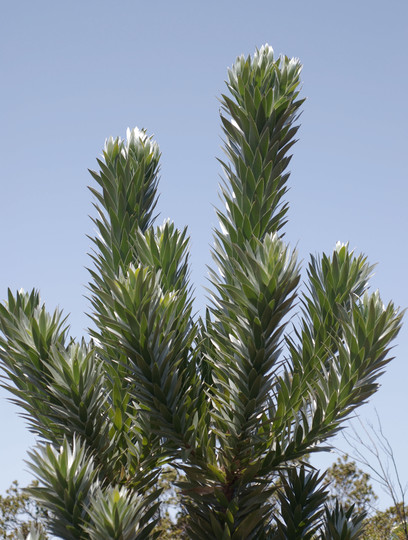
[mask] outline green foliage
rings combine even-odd
[[[318,473],[306,472],[303,466],[298,470],[294,468],[289,470],[286,474],[281,474],[282,488],[278,493],[280,505],[280,513],[282,517],[282,522],[278,517],[277,522],[277,530],[273,538],[282,540],[291,539],[299,539],[310,540],[314,538],[318,530],[325,500],[327,493],[319,485],[322,479]]]
[[[46,515],[34,499],[29,496],[28,492],[21,489],[15,480],[7,490],[5,496],[0,495],[0,537],[12,540],[18,540],[22,539],[33,540],[47,540],[47,536],[45,532],[45,523]],[[35,487],[36,481],[30,486]]]
[[[176,485],[185,479],[176,468],[165,467],[158,482],[159,488],[163,490],[160,500],[160,519],[156,527],[160,540],[184,539],[188,539],[187,530],[187,516],[181,505],[181,499],[182,495],[180,490]]]
[[[326,514],[325,527],[322,533],[321,540],[354,540],[362,537],[364,533],[364,519],[366,515],[364,512],[357,514],[354,513],[354,505],[345,510],[337,501],[333,509],[326,508]]]
[[[92,457],[87,453],[84,447],[79,442],[75,437],[72,442],[72,447],[66,439],[59,450],[49,444],[30,454],[31,460],[31,467],[41,481],[43,486],[31,488],[29,492],[53,514],[49,524],[50,532],[67,540],[74,540],[82,537],[81,527],[88,522],[88,513],[87,508],[93,486],[93,482],[97,474]]]
[[[388,539],[395,540],[408,538],[404,525],[404,515],[402,504],[388,508],[384,511],[377,510],[373,512],[374,504],[377,498],[370,481],[370,475],[359,469],[355,461],[350,461],[347,455],[342,455],[337,460],[327,471],[324,480],[324,484],[329,490],[328,504],[332,515],[338,504],[343,506],[343,522],[346,522],[345,515],[350,508],[354,507],[358,515],[369,514],[363,523],[364,528],[363,537],[368,540],[381,540]]]
[[[12,392],[41,443],[31,455],[31,465],[41,484],[30,491],[50,512],[50,531],[64,538],[145,538],[159,535],[160,472],[170,462],[185,474],[179,485],[189,539],[221,539],[312,538],[320,528],[325,496],[317,475],[298,465],[309,453],[323,450],[347,417],[379,388],[377,380],[390,360],[390,344],[399,331],[402,315],[391,303],[385,306],[377,293],[368,293],[371,268],[363,255],[356,255],[340,242],[332,254],[310,259],[300,321],[294,331],[288,325],[299,294],[300,270],[296,253],[282,239],[289,204],[285,200],[291,155],[302,101],[299,96],[301,66],[298,60],[278,57],[267,44],[250,57],[239,57],[228,73],[227,90],[221,101],[226,160],[221,162],[226,178],[220,194],[226,209],[217,211],[221,229],[215,231],[213,254],[216,269],[211,269],[212,302],[203,321],[193,319],[187,234],[168,222],[155,226],[160,150],[144,130],[128,130],[126,139],[107,139],[98,171],[90,171],[98,186],[90,188],[96,199],[95,237],[89,288],[93,323],[90,342],[67,340],[68,327],[60,312],[48,314],[37,293],[9,292],[8,301],[0,307],[0,362],[5,373],[4,386]],[[326,516],[330,533],[354,539],[361,520],[338,507]]]
[[[346,509],[353,505],[358,512],[364,512],[368,513],[373,506],[377,498],[372,487],[369,474],[359,469],[355,461],[350,461],[348,455],[341,455],[337,460],[326,472],[324,482],[330,493],[328,498],[329,502],[334,506],[337,500]]]
[[[402,509],[400,504],[398,507],[393,506],[383,511],[378,511],[368,519],[365,525],[365,534],[367,539],[372,540],[382,540],[386,539],[395,540],[399,540],[408,538],[408,535],[403,524],[401,524]],[[408,506],[404,511],[408,514]]]
[[[85,530],[89,535],[90,540],[143,540],[149,538],[156,538],[156,534],[150,534],[154,526],[150,519],[155,513],[157,509],[158,503],[151,504],[146,512],[146,506],[155,501],[155,493],[142,499],[139,495],[130,493],[125,487],[119,488],[109,487],[105,489],[95,489],[92,494],[90,499],[88,513],[90,519],[90,523]]]

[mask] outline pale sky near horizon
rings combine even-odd
[[[217,195],[220,169],[215,157],[222,157],[218,97],[225,87],[226,70],[240,53],[250,54],[267,41],[278,53],[299,57],[304,66],[302,75],[304,103],[298,143],[294,146],[288,197],[290,208],[286,239],[298,248],[300,258],[307,263],[310,253],[330,252],[338,240],[346,242],[377,265],[372,288],[379,288],[384,301],[392,300],[404,309],[408,305],[407,270],[407,158],[408,77],[406,68],[408,4],[405,0],[371,1],[292,0],[245,2],[241,0],[152,2],[91,0],[69,2],[16,0],[2,3],[0,26],[0,62],[2,77],[0,89],[0,243],[3,255],[0,271],[0,300],[6,297],[6,290],[39,288],[49,311],[60,305],[69,314],[73,337],[87,334],[89,304],[85,298],[91,244],[86,234],[93,235],[91,195],[85,187],[93,182],[86,168],[94,168],[106,136],[124,136],[127,127],[142,126],[155,135],[163,154],[159,221],[170,216],[180,228],[188,224],[191,241],[192,278],[196,289],[196,310],[201,311],[205,305],[206,265],[211,263],[209,252],[213,228],[217,223],[213,207],[219,203]],[[408,402],[408,324],[396,339],[395,359],[388,367],[378,394],[360,410],[361,418],[373,420],[376,406],[396,455],[403,482],[408,482],[406,409]],[[0,493],[16,478],[24,485],[31,479],[23,460],[34,441],[4,390],[0,391],[0,425],[5,441],[0,448]],[[320,463],[328,464],[335,459],[325,457]],[[382,507],[390,502],[381,498]]]

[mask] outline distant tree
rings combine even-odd
[[[369,540],[408,540],[405,518],[408,514],[408,507],[401,502],[382,511],[375,509],[375,502],[378,498],[371,483],[372,477],[358,467],[356,462],[343,453],[327,471],[323,482],[329,491],[329,506],[334,507],[339,501],[345,509],[355,506],[359,513],[366,512],[370,515],[364,520],[364,539]],[[370,423],[370,433],[363,427],[359,434],[354,428],[354,435],[346,437],[357,452],[358,458],[367,467],[373,471],[375,469],[377,482],[383,487],[388,494],[393,493],[394,498],[398,497],[397,490],[402,488],[392,449],[382,430],[381,423],[377,432]],[[363,441],[362,436],[363,431],[370,435],[369,442]],[[392,463],[393,473],[398,480],[394,480],[387,459]],[[370,456],[375,456],[377,463],[370,460]],[[398,496],[404,499],[404,489]],[[382,475],[381,483],[377,479]]]
[[[329,493],[328,501],[334,507],[337,500],[347,509],[354,505],[358,512],[368,512],[373,509],[373,505],[378,498],[370,482],[370,475],[359,468],[355,461],[350,461],[348,455],[342,454],[332,466],[327,469],[324,479],[324,485],[328,487]]]
[[[391,303],[384,305],[378,293],[368,293],[371,268],[366,259],[339,242],[332,253],[312,258],[307,270],[305,293],[299,296],[300,269],[295,251],[284,242],[290,154],[299,127],[297,121],[303,100],[299,98],[301,65],[298,60],[275,56],[271,47],[265,45],[251,57],[239,57],[228,73],[227,95],[223,95],[221,119],[225,137],[223,169],[226,179],[220,190],[224,208],[217,212],[221,227],[215,231],[213,254],[216,268],[211,271],[212,301],[203,319],[193,318],[192,289],[189,278],[187,233],[168,222],[154,227],[160,154],[157,144],[141,129],[128,130],[126,140],[108,138],[97,171],[90,172],[99,187],[91,187],[97,211],[90,289],[93,326],[90,340],[74,341],[60,310],[48,314],[37,291],[9,293],[6,303],[0,306],[0,358],[7,385],[41,442],[30,455],[32,469],[41,483],[29,491],[49,512],[49,532],[67,540],[138,540],[156,537],[162,491],[157,485],[163,467],[170,463],[186,475],[179,485],[189,538],[247,540],[314,538],[323,527],[327,534],[359,538],[361,518],[338,505],[332,510],[325,509],[326,493],[320,475],[301,462],[307,454],[324,450],[347,418],[378,389],[377,380],[391,358],[388,350],[400,327],[402,315]],[[299,298],[302,308],[297,327],[292,332],[290,315]]]
[[[46,516],[44,511],[29,494],[20,488],[17,481],[14,481],[10,487],[6,491],[6,495],[0,495],[0,537],[5,539],[16,540],[27,537],[31,533],[30,540],[34,540],[35,537],[42,540],[46,540],[48,538],[45,532],[45,520]],[[36,487],[37,483],[35,482],[30,487]]]
[[[174,468],[166,467],[163,471],[158,482],[158,487],[162,489],[161,502],[159,513],[159,520],[154,532],[160,532],[159,540],[188,539],[187,528],[187,517],[182,505],[182,495],[180,490],[176,484],[186,479]]]
[[[398,507],[391,507],[383,511],[376,511],[374,515],[367,519],[365,525],[365,533],[367,540],[406,540],[407,537],[404,525],[401,522],[401,516],[403,512],[408,513],[408,506],[404,510],[399,504]]]

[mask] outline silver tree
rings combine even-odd
[[[157,144],[142,130],[128,130],[126,140],[108,138],[96,172],[90,171],[98,186],[90,188],[96,200],[97,215],[90,289],[94,327],[87,342],[69,339],[67,323],[59,311],[48,314],[36,291],[11,293],[0,309],[0,357],[5,374],[4,385],[11,391],[40,442],[31,455],[31,466],[41,484],[32,493],[49,511],[51,533],[65,539],[137,539],[157,537],[155,526],[160,493],[155,487],[162,466],[168,462],[183,470],[187,480],[181,485],[190,538],[244,539],[329,537],[321,528],[325,497],[318,475],[301,464],[305,455],[322,450],[347,417],[378,389],[377,379],[390,359],[388,347],[400,328],[401,315],[392,303],[385,306],[377,293],[367,293],[371,269],[364,256],[350,252],[347,245],[338,244],[332,254],[311,258],[299,322],[294,332],[287,332],[288,316],[297,300],[300,275],[296,254],[283,240],[288,205],[286,198],[290,153],[298,128],[300,62],[283,56],[275,58],[272,48],[266,45],[249,58],[239,57],[228,74],[227,95],[222,96],[222,124],[225,137],[224,185],[220,188],[226,209],[217,211],[221,228],[215,231],[214,261],[217,268],[210,272],[214,295],[203,320],[192,318],[192,292],[189,277],[187,233],[170,222],[154,226],[160,154]],[[333,535],[349,529],[352,539],[361,533],[360,521],[339,508],[327,514],[326,529]]]

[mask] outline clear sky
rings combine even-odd
[[[91,197],[85,186],[93,182],[86,168],[94,168],[106,136],[125,135],[126,127],[142,126],[155,135],[163,154],[159,220],[170,217],[181,227],[187,224],[191,235],[192,275],[196,288],[197,312],[205,306],[206,264],[210,263],[209,247],[216,220],[213,205],[218,203],[219,164],[221,137],[218,96],[224,91],[226,70],[240,53],[248,54],[267,41],[279,53],[299,57],[303,64],[303,95],[307,97],[291,169],[289,200],[291,205],[286,239],[298,247],[300,257],[307,262],[310,253],[330,252],[337,240],[346,241],[378,264],[372,287],[380,289],[384,302],[393,299],[397,305],[408,307],[407,267],[408,196],[407,181],[408,102],[407,37],[408,3],[404,0],[343,0],[259,0],[180,1],[94,0],[65,2],[52,0],[2,2],[0,24],[0,243],[3,255],[0,266],[0,298],[5,298],[7,288],[39,288],[50,311],[58,305],[69,313],[73,337],[84,335],[88,324],[86,292],[89,241],[85,234],[93,234]],[[362,417],[374,420],[373,406],[377,407],[385,430],[395,450],[403,481],[408,482],[407,436],[408,324],[401,332],[394,352],[396,357],[382,380],[382,387],[370,404],[360,409]],[[0,491],[4,491],[15,478],[25,485],[30,477],[23,462],[34,441],[3,390],[0,394],[0,424],[4,442],[0,446]]]

